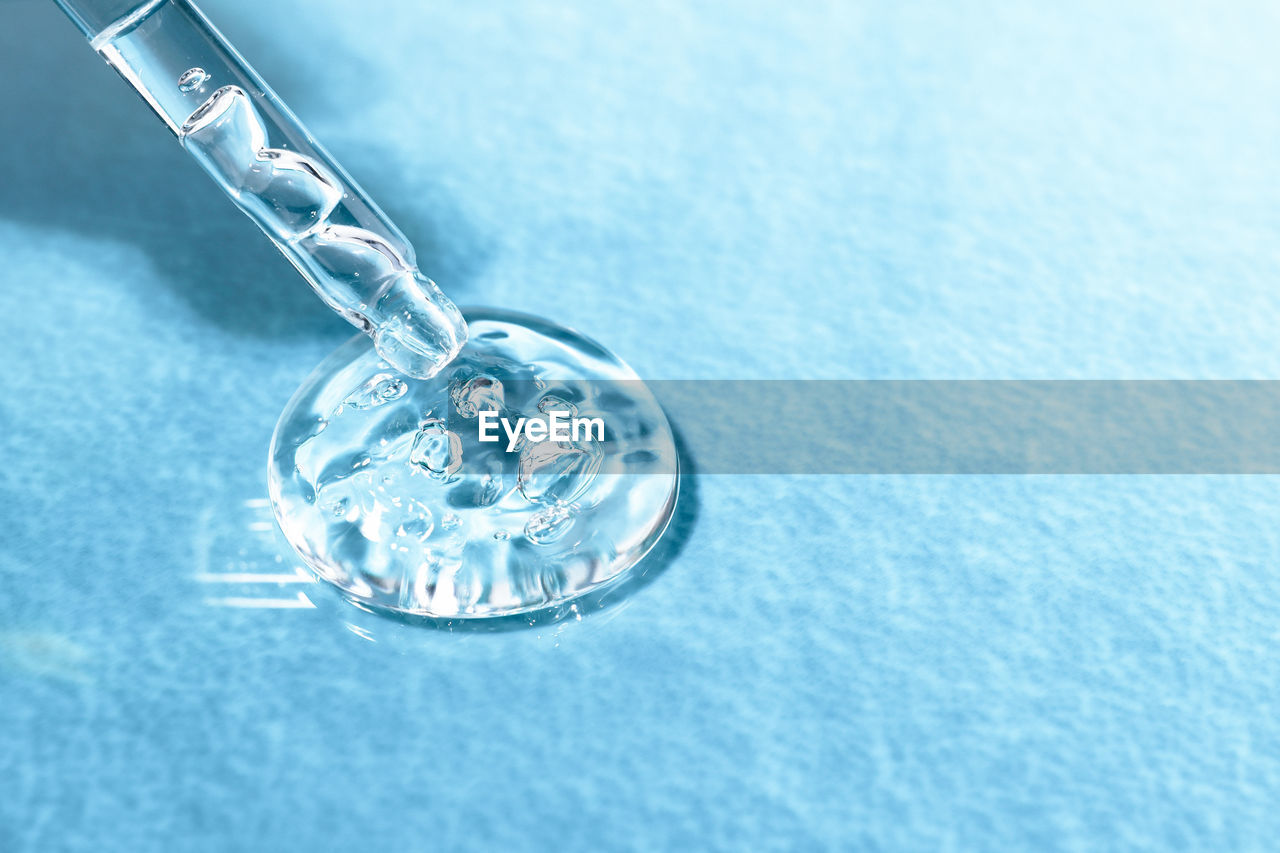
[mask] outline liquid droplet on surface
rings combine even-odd
[[[193,67],[184,72],[178,79],[178,87],[181,92],[185,93],[189,93],[197,89],[209,80],[210,76],[203,68],[197,67]]]
[[[670,518],[677,482],[674,466],[647,465],[641,472],[622,459],[675,458],[662,409],[626,367],[558,328],[530,318],[517,323],[503,312],[469,315],[477,336],[455,363],[430,380],[412,380],[391,367],[364,339],[357,338],[332,358],[282,418],[274,443],[271,487],[282,529],[315,572],[364,606],[443,618],[497,616],[556,607],[576,595],[612,582],[641,558]],[[552,412],[588,414],[608,421],[611,441],[532,436],[508,452],[505,430],[501,442],[479,442],[475,418],[501,400],[501,415],[514,423],[546,421]],[[598,406],[598,389],[565,376],[595,375],[638,397],[633,418],[653,424],[646,438],[637,428],[617,429],[614,410]],[[454,391],[463,409],[477,413],[468,421],[454,408]],[[388,377],[408,385],[401,397],[396,383],[379,386]],[[497,330],[506,336],[487,343],[483,336]],[[340,405],[354,396],[371,406]],[[330,425],[316,435],[321,419]]]

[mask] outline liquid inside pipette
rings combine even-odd
[[[453,357],[462,344],[457,330],[465,328],[460,314],[434,283],[418,272],[413,260],[384,236],[360,225],[342,224],[344,193],[341,180],[317,160],[287,149],[270,147],[266,128],[249,97],[236,85],[218,88],[182,125],[178,135],[185,147],[274,241],[292,250],[285,252],[332,308],[372,333],[380,355],[413,375],[431,375]]]
[[[397,370],[419,379],[434,376],[459,353],[466,340],[466,324],[457,308],[418,268],[412,245],[304,128],[297,119],[191,3],[184,0],[159,0],[131,5],[117,0],[58,0],[83,27],[103,5],[127,12],[91,36],[91,44],[140,94],[237,205],[256,222],[330,307],[373,337],[379,354]]]

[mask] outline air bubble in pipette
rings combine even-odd
[[[178,79],[178,87],[181,92],[185,93],[189,93],[197,89],[209,80],[210,75],[202,68],[198,67],[193,67],[184,72]]]

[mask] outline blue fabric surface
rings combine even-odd
[[[648,582],[620,605],[556,628],[458,636],[366,620],[313,585],[210,584],[209,574],[292,572],[263,507],[266,445],[277,414],[311,367],[349,335],[47,2],[11,0],[1,37],[0,308],[9,321],[1,337],[0,850],[677,849],[1266,849],[1279,834],[1280,724],[1273,705],[1280,678],[1280,484],[1263,477],[692,477],[682,516]],[[1280,284],[1280,14],[1273,3],[747,3],[481,3],[208,0],[204,8],[416,243],[422,267],[460,302],[525,309],[587,331],[651,378],[1275,378]],[[217,598],[292,598],[302,589],[316,610],[214,606]]]

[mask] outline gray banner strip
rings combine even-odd
[[[660,380],[647,383],[668,414],[694,467],[707,474],[1280,474],[1280,381],[949,381],[740,381]]]

